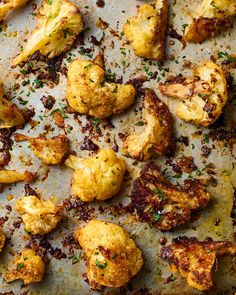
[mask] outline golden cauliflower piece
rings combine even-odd
[[[76,230],[74,234],[75,239],[77,239],[85,253],[88,262],[87,275],[92,288],[97,289],[101,288],[103,286],[116,288],[124,285],[134,276],[139,272],[143,264],[142,253],[130,236],[128,232],[121,227],[115,224],[98,220],[91,220],[84,228]]]
[[[0,7],[0,21],[4,20],[7,16],[9,12],[13,9],[21,7],[25,5],[29,0],[3,0],[3,4]]]
[[[236,15],[236,4],[235,0],[203,0],[200,6],[197,11],[196,17],[192,21],[187,28],[184,35],[184,40],[189,42],[200,43],[209,37],[213,36],[224,26],[228,23],[229,17]]]
[[[102,149],[96,156],[88,158],[82,158],[71,155],[65,162],[67,166],[75,170],[72,180],[71,189],[72,196],[73,195],[80,198],[84,202],[89,202],[95,199],[100,200],[104,200],[108,199],[112,197],[118,193],[121,187],[123,181],[123,177],[125,172],[125,163],[123,159],[118,158],[113,150],[109,149]]]
[[[175,272],[179,271],[181,275],[186,279],[188,284],[192,287],[202,291],[210,289],[213,285],[212,278],[212,269],[215,263],[218,256],[227,255],[236,255],[236,246],[229,242],[216,242],[212,240],[198,241],[196,238],[180,237],[173,240],[172,244],[168,246],[161,249],[161,255],[163,259],[169,261],[172,271]]]
[[[40,235],[48,233],[54,229],[60,221],[61,217],[58,209],[56,205],[52,201],[40,199],[35,196],[26,196],[21,199],[16,201],[15,206],[15,210],[19,212],[22,216],[25,227],[26,230],[34,234],[40,234]]]
[[[174,147],[173,122],[172,116],[167,105],[165,103],[158,99],[153,90],[147,88],[143,90],[144,102],[144,114],[143,116],[146,122],[146,126],[144,131],[140,134],[132,134],[128,136],[124,143],[124,153],[128,156],[132,158],[136,159],[140,161],[146,161],[155,153],[162,155],[170,153]]]
[[[42,281],[45,271],[45,265],[41,257],[36,254],[34,250],[28,249],[24,249],[21,254],[17,255],[17,256],[14,261],[14,265],[13,269],[9,270],[5,273],[5,277],[4,277],[7,282],[11,282],[15,280],[23,280],[24,285],[28,284],[35,283]]]
[[[24,118],[22,114],[19,110],[17,106],[10,101],[5,98],[4,97],[4,89],[3,84],[1,78],[0,81],[0,129],[4,128],[8,128],[20,125],[24,123],[25,122]]]
[[[32,173],[27,171],[23,173],[13,170],[0,170],[0,184],[9,184],[21,181],[24,181],[28,183],[33,182],[35,178],[35,174]]]
[[[37,27],[34,30],[28,40],[23,50],[17,57],[13,59],[12,65],[15,66],[26,60],[37,51],[40,51],[41,54],[50,58],[57,56],[66,51],[69,50],[76,38],[83,29],[84,25],[83,20],[78,7],[74,4],[68,0],[43,0],[42,4],[37,13],[38,21]]]
[[[161,92],[165,95],[181,99],[182,100],[177,107],[177,116],[186,121],[197,125],[201,125],[206,127],[215,122],[221,114],[224,107],[228,99],[226,78],[224,72],[219,66],[212,62],[205,62],[194,70],[194,77],[188,78],[183,78],[179,76],[173,79],[168,81],[164,84],[160,83],[158,87]]]
[[[136,216],[139,221],[148,223],[154,227],[163,231],[170,230],[184,224],[190,220],[192,211],[198,210],[205,207],[208,203],[210,199],[210,195],[201,183],[193,180],[185,180],[182,188],[169,182],[166,178],[162,176],[159,169],[154,162],[148,162],[141,171],[140,175],[133,183],[131,194],[131,204]]]
[[[70,107],[80,114],[86,114],[100,118],[105,118],[110,116],[113,114],[117,114],[121,113],[132,105],[134,102],[136,92],[133,85],[126,85],[114,83],[109,83],[105,81],[104,58],[102,54],[99,54],[93,61],[83,60],[76,60],[71,63],[68,70],[67,95],[67,99]]]
[[[153,5],[144,4],[138,8],[138,16],[129,19],[124,26],[124,34],[131,44],[134,50],[136,55],[140,57],[159,60],[163,60],[165,56],[165,40],[167,28],[167,23],[168,5],[167,0],[157,0],[155,6]]]
[[[0,253],[2,251],[5,244],[6,238],[3,232],[2,227],[0,227]]]
[[[50,139],[46,139],[44,136],[40,136],[36,138],[29,137],[22,134],[15,134],[14,137],[15,141],[24,141],[26,140],[30,142],[31,146],[32,149],[35,155],[36,156],[40,158],[45,163],[49,165],[52,164],[58,164],[60,163],[67,152],[69,147],[69,143],[68,138],[64,135],[59,135],[54,137]]]

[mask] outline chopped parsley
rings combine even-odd
[[[17,266],[17,270],[21,270],[24,266],[24,264],[22,263],[18,263]]]
[[[162,199],[160,200],[166,201],[167,199],[162,190],[158,188],[154,188],[156,189],[153,189],[153,193],[159,197],[160,198]]]
[[[144,122],[140,121],[136,123],[135,122],[135,126],[143,126],[144,124]]]
[[[230,62],[235,62],[236,60],[235,58],[231,56],[228,52],[224,51],[223,53],[223,51],[219,51],[218,54],[218,58],[222,58],[226,60],[227,62],[232,63]]]
[[[98,259],[96,259],[96,266],[101,269],[102,269],[102,270],[106,268],[108,264],[107,263],[106,261],[104,264],[103,264],[98,261]]]
[[[154,221],[156,222],[160,221],[161,217],[161,214],[159,213],[154,213],[153,216]]]

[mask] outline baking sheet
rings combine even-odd
[[[81,211],[92,212],[91,216],[121,224],[130,232],[143,252],[145,264],[142,270],[130,283],[127,287],[115,290],[102,290],[104,294],[202,294],[188,286],[178,274],[174,274],[173,282],[165,283],[171,273],[169,266],[159,258],[160,238],[165,236],[169,243],[172,238],[180,235],[195,236],[201,240],[211,236],[215,240],[225,240],[234,241],[234,230],[231,215],[233,204],[233,189],[236,182],[235,157],[235,147],[227,140],[214,140],[208,133],[217,131],[217,124],[210,129],[197,128],[180,120],[175,116],[176,137],[185,136],[189,137],[189,146],[178,143],[175,157],[182,155],[188,156],[192,155],[197,166],[202,170],[206,164],[214,163],[218,186],[208,186],[212,196],[210,204],[201,214],[199,219],[176,231],[164,233],[151,228],[146,224],[137,222],[129,215],[111,214],[110,206],[121,203],[125,205],[129,203],[130,184],[139,173],[142,163],[137,164],[131,159],[126,159],[129,174],[119,195],[102,205],[106,207],[102,215],[99,210],[100,203],[92,203]],[[104,8],[97,8],[95,0],[73,1],[79,5],[86,23],[85,44],[72,49],[62,62],[66,67],[73,58],[81,57],[81,48],[92,48],[93,57],[102,49],[106,58],[106,67],[125,81],[145,75],[145,65],[150,71],[157,72],[163,82],[169,74],[191,74],[191,67],[188,61],[196,65],[221,51],[236,53],[236,28],[231,28],[215,38],[209,40],[201,45],[191,44],[184,48],[178,40],[168,37],[167,44],[167,54],[169,58],[161,69],[155,62],[150,66],[148,62],[134,56],[132,49],[125,41],[121,34],[124,21],[129,17],[136,14],[136,6],[152,1],[107,0]],[[45,110],[40,100],[43,95],[52,95],[57,99],[53,109],[61,108],[61,103],[66,104],[65,95],[66,77],[60,74],[60,82],[52,88],[45,84],[42,88],[37,89],[28,96],[29,87],[36,78],[33,74],[25,76],[19,74],[19,68],[11,69],[10,61],[18,52],[28,33],[34,26],[36,21],[33,15],[32,2],[26,7],[13,12],[1,26],[0,41],[0,76],[10,97],[19,105],[19,96],[28,101],[26,106],[35,110],[34,120],[41,123],[34,127],[29,124],[17,132],[32,136],[44,131],[46,125],[50,125],[48,137],[65,132],[71,140],[71,151],[76,150],[79,156],[88,156],[92,152],[82,151],[79,147],[85,136],[89,136],[99,147],[114,147],[115,142],[119,147],[118,154],[122,155],[122,142],[117,133],[130,132],[136,128],[134,124],[140,120],[141,113],[134,112],[142,104],[139,99],[131,110],[120,116],[114,117],[110,120],[116,128],[104,128],[105,122],[99,124],[103,136],[88,132],[83,128],[90,121],[84,116],[79,116],[79,121],[70,113],[65,120],[65,128],[59,128],[53,121],[49,111]],[[84,279],[85,267],[83,260],[73,265],[68,247],[63,247],[63,240],[78,226],[82,226],[84,222],[77,211],[72,209],[69,213],[65,213],[64,220],[57,230],[47,236],[51,246],[60,248],[68,256],[59,260],[49,255],[50,260],[45,277],[42,283],[25,287],[19,281],[8,284],[0,277],[0,294],[11,291],[15,294],[56,294],[60,295],[89,294],[100,294],[91,290]],[[56,203],[61,203],[65,198],[69,198],[70,181],[72,171],[63,166],[46,167],[33,155],[26,142],[12,144],[12,160],[7,168],[20,170],[37,171],[40,177],[33,185],[46,199],[55,196]],[[24,195],[24,183],[7,187],[1,195],[1,206],[0,217],[10,217],[4,224],[4,231],[10,239],[1,255],[0,269],[3,274],[16,251],[21,250],[29,241],[22,223],[19,229],[12,225],[18,216],[14,210],[10,211],[8,206],[13,207],[16,199]],[[203,294],[232,294],[236,289],[236,259],[226,257],[219,260],[217,272],[214,274],[215,290]],[[172,0],[170,4],[170,24],[181,34],[185,24],[189,23],[191,13],[200,1]],[[225,115],[218,125],[230,131],[234,123],[234,103],[233,99],[226,107]],[[180,180],[172,177],[176,174],[166,162],[166,158],[160,157],[156,161],[171,180],[182,182],[186,175]],[[167,103],[174,115],[177,101],[162,96],[156,91],[160,98]],[[212,148],[211,153],[204,164],[201,154],[202,144]],[[109,26],[104,32],[94,25],[100,16]],[[88,42],[90,34],[103,41],[100,48]],[[156,79],[152,79],[144,85],[156,89]],[[81,250],[74,248],[74,253],[78,258],[82,254]],[[30,84],[22,87],[22,82],[30,78]],[[205,178],[209,176],[204,169],[201,177]],[[21,88],[14,87],[15,83],[19,83]],[[231,74],[235,77],[235,71],[231,69]],[[195,135],[196,131],[201,131],[201,135]],[[142,293],[147,288],[149,293]],[[125,50],[126,56],[121,52]],[[33,2],[39,4],[39,0]]]

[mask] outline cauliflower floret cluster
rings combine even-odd
[[[83,60],[76,60],[71,63],[68,70],[67,95],[67,99],[69,104],[72,109],[81,114],[87,114],[102,119],[110,116],[113,114],[117,114],[121,113],[131,106],[134,102],[136,92],[133,85],[126,85],[114,83],[108,83],[105,78],[104,61],[103,55],[99,54],[93,61]]]
[[[68,0],[43,0],[42,4],[37,13],[38,21],[37,26],[29,38],[22,51],[17,57],[13,59],[12,65],[15,66],[26,60],[37,51],[40,51],[41,54],[50,58],[57,56],[66,51],[70,49],[77,36],[83,30],[84,26],[83,20],[78,7],[74,4]]]
[[[188,26],[184,35],[184,40],[189,42],[200,43],[209,37],[213,36],[224,26],[228,23],[229,17],[236,15],[236,4],[235,0],[203,0],[197,12],[196,16]]]
[[[0,6],[0,21],[4,20],[7,16],[9,12],[13,9],[24,6],[29,0],[4,0],[3,3],[4,4]]]
[[[218,256],[229,255],[236,256],[236,247],[230,242],[224,242],[218,241],[216,242],[212,240],[198,241],[196,238],[180,237],[173,240],[172,244],[168,246],[161,249],[161,255],[163,259],[168,261],[170,265],[173,272],[179,271],[182,277],[186,278],[188,284],[192,287],[198,290],[203,291],[207,290],[213,287],[212,274],[212,269],[216,262]]]
[[[85,253],[88,264],[87,275],[92,288],[97,289],[103,286],[117,288],[124,285],[134,276],[139,272],[143,264],[142,253],[130,236],[122,227],[115,224],[98,220],[91,220],[84,228],[75,230],[74,236],[79,242]]]
[[[3,128],[8,128],[20,125],[24,123],[25,122],[24,118],[22,114],[19,110],[17,106],[10,101],[5,98],[4,97],[4,89],[3,84],[1,78],[0,81],[0,129]]]
[[[155,153],[162,155],[165,154],[170,153],[174,147],[173,123],[172,116],[167,105],[163,102],[157,98],[153,90],[147,88],[143,90],[144,102],[144,112],[143,116],[146,122],[146,126],[144,131],[140,134],[132,134],[128,136],[124,143],[124,153],[128,156],[137,160],[142,161],[146,161]]]
[[[34,250],[28,249],[24,249],[21,254],[17,255],[17,256],[14,261],[14,265],[12,269],[6,272],[4,277],[7,282],[11,282],[15,280],[22,280],[25,285],[42,281],[45,271],[45,265],[41,257],[36,254]]]
[[[216,64],[212,62],[205,62],[194,70],[194,76],[186,79],[179,76],[166,82],[165,84],[160,83],[159,86],[160,91],[165,95],[172,97],[178,98],[182,100],[178,105],[176,114],[182,119],[197,125],[201,125],[206,127],[214,123],[222,113],[223,108],[227,102],[228,98],[226,77],[222,69]]]
[[[96,156],[88,158],[82,158],[71,155],[66,161],[65,164],[71,168],[75,170],[72,180],[71,188],[71,192],[73,196],[79,197],[82,201],[87,202],[93,201],[95,199],[100,200],[104,200],[108,199],[112,197],[118,193],[121,187],[123,181],[123,177],[125,172],[125,163],[123,159],[118,158],[113,150],[109,149],[104,149],[99,151],[99,152]]]
[[[139,7],[137,17],[133,17],[128,20],[124,26],[124,34],[131,44],[134,50],[136,55],[140,57],[159,60],[163,60],[165,55],[165,41],[167,25],[167,21],[168,7],[167,0],[156,0],[156,6],[152,5],[145,4]]]
[[[35,196],[26,196],[21,199],[16,201],[15,206],[15,210],[19,212],[22,216],[23,221],[25,226],[25,229],[29,232],[35,234],[42,234],[40,235],[46,234],[53,230],[57,225],[60,222],[61,218],[58,208],[52,201],[40,199]]]
[[[69,143],[68,138],[64,135],[59,135],[54,137],[50,139],[47,139],[43,136],[36,138],[29,137],[21,134],[16,134],[14,135],[15,141],[22,141],[26,140],[30,142],[31,146],[32,149],[35,155],[36,156],[40,158],[46,164],[50,165],[58,164],[60,163],[67,152],[69,147]]]
[[[131,195],[131,204],[138,220],[147,223],[156,228],[163,231],[170,230],[188,222],[191,217],[191,213],[205,207],[208,203],[210,199],[210,195],[204,186],[199,182],[189,179],[185,181],[182,187],[174,185],[161,175],[159,168],[155,164],[154,162],[150,162],[145,165],[141,172],[139,177],[133,183]]]

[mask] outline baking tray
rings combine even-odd
[[[109,294],[202,294],[187,285],[185,281],[176,273],[170,281],[171,272],[169,266],[159,256],[160,238],[165,237],[169,244],[173,238],[181,235],[197,237],[201,240],[211,236],[215,240],[225,240],[234,241],[234,231],[232,215],[234,188],[236,181],[234,136],[233,127],[235,123],[235,101],[231,99],[220,119],[209,129],[197,127],[179,120],[174,114],[177,143],[176,159],[181,155],[193,156],[196,165],[203,173],[197,177],[195,171],[192,177],[212,179],[209,189],[212,196],[210,204],[195,221],[175,231],[163,233],[144,223],[139,223],[128,213],[124,214],[123,206],[129,204],[130,184],[138,175],[143,163],[137,163],[131,159],[126,159],[128,170],[122,190],[118,196],[104,203],[92,203],[88,205],[66,201],[63,221],[57,230],[51,233],[44,239],[35,237],[30,239],[19,220],[19,216],[12,210],[15,200],[24,195],[24,184],[20,183],[6,187],[1,194],[1,208],[0,215],[4,230],[9,239],[1,256],[0,268],[2,274],[11,262],[14,254],[32,241],[39,244],[42,249],[46,248],[49,261],[45,278],[41,283],[24,287],[20,281],[7,284],[0,276],[0,294],[35,294],[50,295],[101,294],[90,290],[84,275],[86,271],[82,252],[71,238],[71,234],[76,227],[81,226],[90,218],[98,218],[118,223],[123,226],[130,232],[143,253],[145,264],[140,273],[125,287],[115,290],[105,289],[100,293]],[[220,35],[205,42],[201,45],[191,44],[184,48],[181,42],[169,36],[167,40],[167,61],[162,66],[135,57],[131,48],[126,42],[122,32],[123,23],[127,18],[136,15],[136,6],[151,1],[119,0],[106,0],[104,8],[98,8],[95,0],[85,0],[83,1],[72,1],[80,6],[86,25],[83,45],[79,39],[76,45],[63,59],[58,84],[44,83],[41,88],[34,89],[37,72],[26,75],[19,74],[19,68],[13,69],[10,66],[11,59],[16,56],[28,33],[35,26],[34,8],[40,1],[33,1],[23,8],[11,13],[7,20],[1,24],[0,43],[0,76],[4,82],[7,94],[18,104],[28,100],[26,107],[34,109],[35,114],[32,122],[16,132],[34,136],[47,131],[48,137],[61,133],[67,133],[71,143],[71,151],[76,151],[77,155],[85,157],[93,153],[79,149],[86,135],[100,147],[111,147],[116,149],[122,157],[122,143],[120,133],[130,132],[134,130],[136,122],[140,120],[142,113],[137,111],[142,102],[138,99],[132,109],[120,116],[112,117],[109,121],[95,122],[88,118],[67,113],[64,128],[57,126],[52,119],[51,111],[46,111],[39,99],[44,95],[52,95],[57,99],[53,109],[64,109],[66,80],[65,69],[73,59],[82,57],[88,59],[96,56],[99,51],[103,49],[106,60],[106,69],[116,74],[117,78],[122,77],[124,82],[154,72],[163,82],[169,74],[175,75],[181,73],[185,75],[191,74],[191,67],[216,55],[218,51],[226,51],[233,54],[236,50],[236,28],[229,28]],[[45,166],[33,155],[26,142],[17,143],[13,142],[11,154],[11,163],[5,168],[38,172],[38,180],[31,185],[46,198],[53,196],[58,204],[69,198],[70,182],[72,171],[63,165],[50,167]],[[214,274],[215,289],[203,294],[233,294],[236,290],[236,258],[225,257],[218,261],[218,270]],[[190,19],[191,13],[201,1],[169,0],[169,24],[180,34]],[[184,174],[182,179],[175,178],[175,173],[172,168],[176,160],[160,157],[155,161],[172,181],[181,182],[190,175]],[[176,100],[162,97],[156,88],[157,78],[145,82],[145,86],[155,89],[158,96],[169,105],[171,111],[175,114]],[[100,17],[110,25],[103,32],[95,24]],[[202,145],[212,149],[210,154],[206,159],[202,155]],[[91,43],[91,34],[100,42],[100,47]],[[214,165],[214,175],[210,175],[209,169],[205,169],[208,164]],[[231,75],[235,77],[235,69],[230,69]],[[30,83],[22,87],[22,84],[29,79]],[[100,128],[102,136],[97,133]]]

